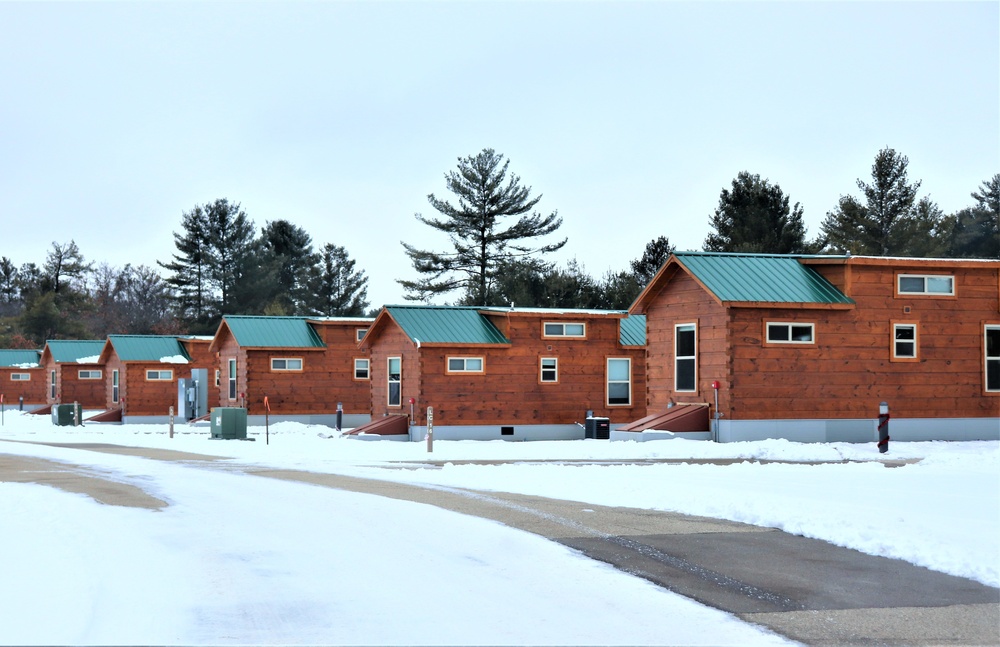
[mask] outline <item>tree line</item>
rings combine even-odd
[[[14,265],[7,257],[0,257],[0,348],[35,348],[53,338],[103,338],[108,334],[212,334],[225,314],[362,316],[368,307],[366,275],[343,247],[328,243],[315,250],[309,232],[286,220],[269,221],[259,230],[237,202],[219,199],[182,213],[180,231],[174,233],[175,253],[155,268],[144,265],[117,267],[87,261],[74,241],[53,244],[43,264]],[[439,216],[414,215],[418,221],[448,237],[443,251],[401,243],[417,277],[398,280],[406,299],[424,302],[451,294],[454,305],[627,309],[675,248],[664,234],[648,242],[626,269],[594,278],[574,259],[560,266],[545,259],[568,244],[565,238],[552,240],[563,221],[555,210],[545,215],[534,210],[542,199],[509,170],[509,161],[491,148],[458,160],[457,168],[444,174],[451,200],[428,194],[428,202]],[[1000,173],[970,192],[970,205],[947,215],[908,178],[908,158],[887,147],[877,153],[869,180],[857,179],[858,195],[844,193],[825,217],[815,238],[807,239],[802,207],[769,180],[744,170],[721,192],[703,244],[703,251],[754,253],[1000,258]]]

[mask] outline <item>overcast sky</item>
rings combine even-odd
[[[741,170],[762,175],[803,206],[810,239],[841,194],[859,195],[856,179],[868,179],[875,154],[886,145],[909,157],[909,175],[947,214],[968,206],[981,183],[1000,171],[1000,5],[996,2],[777,2],[446,2],[0,3],[0,257],[42,264],[53,241],[76,241],[87,260],[119,266],[170,260],[183,211],[224,197],[239,203],[258,226],[282,218],[307,229],[317,247],[329,242],[344,246],[368,276],[372,306],[403,301],[396,279],[416,277],[399,241],[443,251],[447,239],[414,220],[414,213],[433,214],[426,196],[449,197],[443,177],[461,158],[491,147],[509,158],[511,170],[543,197],[537,209],[562,215],[568,244],[553,260],[577,259],[593,277],[626,268],[650,240],[664,234],[680,249],[701,249],[720,193]]]

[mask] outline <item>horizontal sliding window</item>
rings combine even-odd
[[[82,380],[94,379],[94,380],[102,378],[102,370],[78,370],[78,378]]]
[[[467,372],[472,373],[482,373],[484,370],[483,357],[449,357],[447,360],[447,373]]]
[[[146,381],[171,381],[173,378],[173,370],[146,370]]]
[[[570,337],[583,338],[586,334],[586,327],[584,323],[571,323],[545,322],[543,325],[543,337]]]
[[[809,344],[814,343],[814,324],[810,323],[780,322],[768,322],[766,325],[767,329],[766,338],[769,343]]]
[[[30,381],[31,377],[30,373],[12,373],[10,376],[11,381]]]
[[[954,285],[954,275],[923,275],[901,274],[898,277],[898,294],[951,296],[955,294]]]
[[[303,360],[300,358],[271,358],[271,371],[301,371],[303,367]]]

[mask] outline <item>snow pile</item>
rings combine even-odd
[[[161,357],[159,361],[162,363],[177,364],[186,364],[190,362],[186,357],[179,355],[174,355],[172,356]]]
[[[95,356],[90,356],[78,358],[75,363],[80,364],[95,364],[99,363],[100,355],[93,355]]]

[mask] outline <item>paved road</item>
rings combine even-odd
[[[775,530],[713,519],[638,509],[607,507],[523,495],[413,486],[391,482],[295,471],[249,469],[247,473],[423,503],[466,514],[487,518],[546,537],[676,592],[771,629],[794,640],[813,645],[1000,645],[1000,589],[922,568],[899,560],[877,557]],[[76,445],[80,449],[136,455],[163,460],[184,460],[210,468],[212,457],[175,452],[100,445]],[[21,479],[45,480],[44,461],[0,455],[0,480],[12,480],[23,460]],[[94,497],[120,506],[132,496],[150,506],[146,493],[123,490],[131,487],[106,481]],[[95,487],[98,477],[83,470],[73,492]],[[48,483],[62,487],[69,481],[64,464],[50,465],[63,474]],[[581,610],[600,614],[600,609],[588,609],[581,600]],[[23,474],[24,467],[35,471],[32,475]]]

